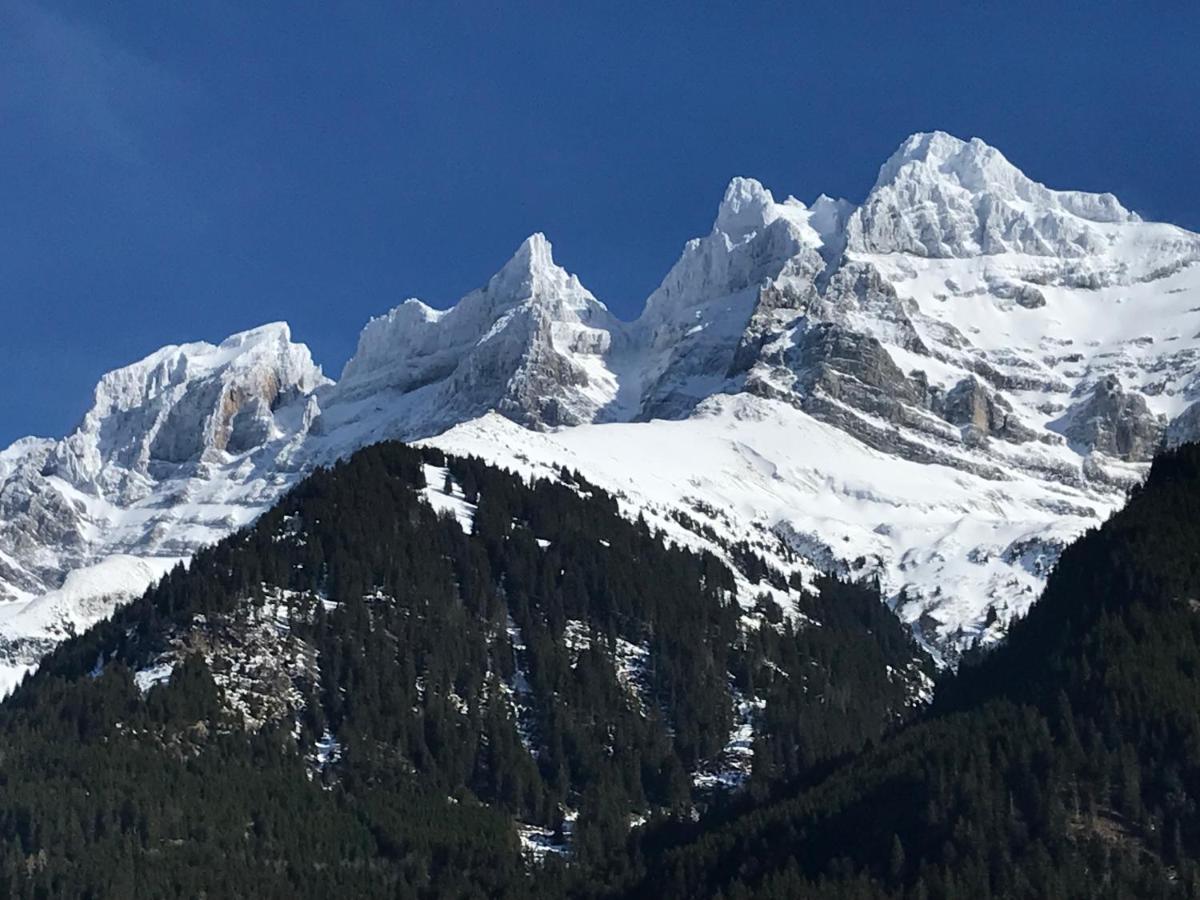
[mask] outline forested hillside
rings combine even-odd
[[[534,485],[477,462],[393,444],[374,447],[303,482],[256,524],[206,551],[107,622],[66,643],[0,709],[0,893],[16,897],[308,896],[469,897],[1197,897],[1200,882],[1200,446],[1163,454],[1126,509],[1066,551],[1043,596],[1000,648],[967,659],[926,710],[917,702],[929,665],[869,587],[824,580],[816,593],[790,585],[791,609],[780,607],[780,576],[763,565],[749,589],[715,558],[666,544],[642,522],[621,518],[615,500],[570,471]]]
[[[633,893],[643,896],[926,898],[931,897],[1192,897],[1200,893],[1200,488],[1200,446],[1190,445],[1157,458],[1146,484],[1134,492],[1126,509],[1067,549],[1041,598],[1000,649],[965,663],[958,675],[941,686],[929,717],[878,745],[813,786],[796,786],[732,820],[683,835],[660,835]]]
[[[203,551],[109,621],[65,643],[0,708],[0,895],[16,897],[529,896],[626,889],[645,872],[630,833],[666,834],[664,823],[684,823],[821,772],[888,733],[919,707],[930,665],[870,586],[824,581],[816,595],[762,566],[760,588],[741,586],[718,559],[667,544],[643,523],[621,518],[615,500],[573,473],[531,484],[475,461],[384,443],[309,477],[252,526]]]

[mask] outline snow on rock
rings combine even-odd
[[[277,324],[238,334],[217,345],[197,343],[165,348],[138,362],[105,375],[96,388],[93,403],[79,427],[61,442],[24,441],[9,449],[0,468],[0,600],[26,600],[61,587],[66,574],[118,554],[169,559],[184,557],[251,520],[294,479],[276,455],[303,432],[303,398],[327,383],[303,346],[291,342],[287,325]]]
[[[533,720],[532,688],[529,681],[527,666],[527,649],[522,632],[510,615],[507,620],[506,630],[513,653],[514,673],[511,681],[501,686],[515,720],[518,735],[524,747],[534,759],[538,758],[540,752],[535,739]]]
[[[850,221],[849,242],[851,249],[869,252],[904,252],[933,257],[963,257],[1010,252],[1045,256],[1076,257],[1103,252],[1119,227],[1141,221],[1121,205],[1113,195],[1051,190],[1024,175],[998,151],[977,138],[965,141],[939,131],[911,136],[882,167],[872,193]]]
[[[694,785],[699,788],[716,789],[734,789],[741,786],[751,774],[753,764],[754,748],[755,718],[765,706],[765,701],[757,698],[747,698],[734,689],[734,724],[725,747],[714,761],[692,776]]]
[[[340,742],[327,729],[316,742],[309,761],[313,769],[317,772],[323,772],[336,763],[341,758],[342,748]]]
[[[493,409],[534,428],[594,420],[616,398],[617,376],[609,369],[609,357],[624,342],[624,326],[573,276],[554,263],[550,241],[536,233],[523,242],[512,258],[484,287],[467,295],[448,311],[438,312],[413,299],[367,325],[337,387],[322,406],[321,428],[326,431],[350,429],[366,435],[358,441],[425,436]]]
[[[196,615],[188,626],[167,634],[168,649],[135,673],[135,681],[143,691],[168,679],[172,669],[193,653],[203,657],[221,694],[223,705],[237,727],[256,732],[268,723],[297,722],[309,696],[319,691],[320,675],[317,649],[293,633],[292,624],[295,616],[308,612],[319,599],[270,587],[261,603],[248,598],[237,604],[232,612],[217,616]],[[322,751],[319,739],[312,760],[317,769],[323,751],[327,764],[336,761],[336,740]]]
[[[556,830],[521,822],[517,822],[517,833],[524,853],[531,863],[540,864],[550,855],[567,856],[571,851],[571,840],[578,813],[572,810],[565,813],[561,829]]]
[[[645,310],[636,323],[637,360],[624,366],[630,385],[625,394],[637,392],[636,402],[627,399],[626,406],[640,418],[683,416],[708,395],[731,388],[752,350],[743,349],[754,318],[775,296],[762,297],[762,286],[776,283],[803,293],[825,264],[820,252],[824,244],[823,235],[809,224],[815,214],[793,198],[777,204],[769,191],[752,179],[736,178],[729,184],[710,235],[688,242],[680,258],[646,302]]]
[[[284,424],[276,420],[275,409],[298,396],[310,393],[326,381],[304,345],[292,344],[287,324],[276,323],[231,336],[217,346],[201,343],[167,347],[134,364],[106,374],[97,386],[93,403],[78,430],[56,446],[46,469],[87,493],[119,500],[135,498],[152,481],[174,472],[177,466],[222,460],[221,453],[244,453],[279,435]]]
[[[614,656],[618,681],[634,700],[638,709],[644,712],[646,708],[646,696],[649,686],[650,651],[647,644],[635,644],[622,638],[617,638]]]
[[[169,681],[177,662],[172,659],[167,659],[142,669],[134,673],[134,681],[139,690],[144,694],[153,687]]]

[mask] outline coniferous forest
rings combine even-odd
[[[933,667],[869,585],[822,579],[810,591],[794,583],[786,612],[764,587],[782,577],[763,566],[755,598],[719,559],[672,545],[643,522],[622,519],[615,500],[574,473],[531,484],[475,461],[384,443],[309,477],[255,524],[207,550],[101,625],[65,643],[0,708],[0,895],[16,897],[999,897],[1194,897],[1200,890],[1200,448],[1190,445],[1162,456],[1124,510],[1066,550],[1041,599],[997,650],[967,657],[924,708],[915,699]],[[470,526],[422,499],[432,491],[471,510]]]
[[[932,666],[870,587],[826,580],[815,593],[795,587],[789,616],[764,588],[782,577],[763,566],[749,611],[738,602],[736,578],[717,558],[672,546],[645,525],[620,517],[615,500],[570,471],[533,485],[472,460],[385,443],[308,478],[258,522],[197,556],[105,623],[61,646],[0,710],[0,895],[19,897],[557,896],[633,885],[645,864],[630,842],[632,822],[648,832],[728,806],[731,783],[750,782],[741,796],[768,796],[773,785],[810,777],[886,734],[911,714]],[[471,510],[469,529],[422,498],[432,491]],[[753,716],[752,754],[726,745]],[[538,862],[519,842],[519,829],[549,848]]]

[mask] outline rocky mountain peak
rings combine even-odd
[[[523,241],[509,260],[489,281],[485,289],[487,293],[498,298],[517,300],[559,300],[567,299],[580,300],[585,292],[577,279],[555,263],[551,243],[541,232],[530,235]]]
[[[962,140],[941,131],[911,135],[881,168],[871,194],[849,223],[850,249],[862,252],[906,252],[929,257],[959,257],[1012,253],[1072,259],[1102,253],[1116,238],[1115,228],[1140,222],[1138,217],[1124,208],[1112,194],[1053,190],[1029,178],[999,152],[978,138]]]
[[[550,242],[539,232],[525,239],[508,262],[482,287],[468,294],[447,311],[437,311],[413,299],[368,323],[339,383],[323,405],[322,428],[327,430],[349,421],[379,438],[424,436],[495,409],[523,424],[540,427],[589,421],[614,399],[618,384],[605,365],[610,351],[624,340],[624,326],[571,274],[555,263]],[[388,407],[360,409],[361,401],[387,396]]]
[[[1052,190],[1028,177],[998,150],[976,137],[964,140],[939,131],[911,135],[882,166],[873,191],[902,182],[937,182],[958,187],[974,195],[991,194],[1001,199],[1021,201],[1050,209],[1060,208],[1081,218],[1100,223],[1140,222],[1140,217],[1124,208],[1113,194]]]
[[[881,167],[873,190],[892,184],[901,178],[922,176],[956,181],[966,188],[976,190],[1013,185],[1028,179],[997,150],[978,138],[964,140],[941,131],[915,133],[903,141],[897,149]]]
[[[640,373],[642,393],[638,415],[642,418],[675,418],[685,415],[708,395],[728,389],[734,369],[739,368],[739,350],[760,298],[760,291],[790,270],[809,280],[824,268],[822,235],[809,223],[813,213],[792,197],[778,204],[769,190],[753,179],[734,178],[724,193],[711,234],[687,242],[680,257],[648,300],[635,326],[635,338],[644,349]]]
[[[779,217],[773,195],[758,181],[752,178],[736,177],[731,180],[722,199],[713,228],[735,239],[739,239],[766,226]]]
[[[274,323],[232,335],[217,345],[201,342],[166,347],[135,363],[104,374],[95,390],[93,403],[77,429],[53,450],[46,471],[63,477],[78,488],[103,495],[128,488],[130,474],[153,481],[174,474],[174,467],[213,459],[213,454],[242,453],[260,446],[280,432],[273,415],[277,408],[328,383],[305,345],[293,343],[286,323]]]

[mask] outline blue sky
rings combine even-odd
[[[61,435],[79,419],[98,375],[167,343],[221,337],[267,321],[286,319],[331,375],[338,375],[365,320],[412,295],[443,307],[484,281],[532,230],[546,231],[559,260],[623,318],[633,317],[688,238],[707,231],[725,183],[739,173],[810,202],[820,191],[861,201],[882,161],[910,132],[938,128],[988,140],[1033,177],[1055,187],[1111,191],[1143,215],[1200,230],[1199,3],[794,4],[659,4],[142,2],[115,4],[5,0],[0,18],[0,445],[26,433]]]

